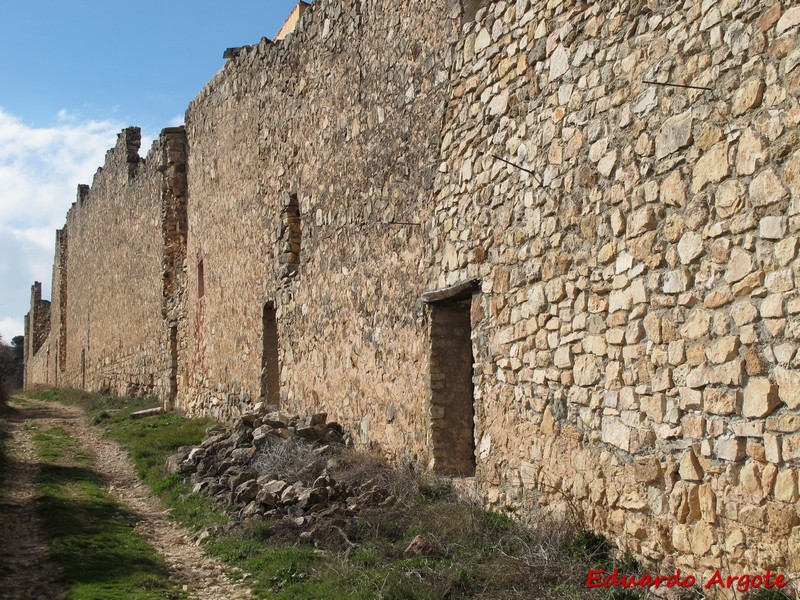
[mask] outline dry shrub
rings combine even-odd
[[[301,440],[293,439],[277,441],[266,445],[252,458],[252,465],[261,477],[265,475],[273,479],[293,482],[298,481],[308,486],[325,471],[326,459],[315,447]]]

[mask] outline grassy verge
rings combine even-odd
[[[5,479],[8,463],[7,446],[10,435],[7,429],[7,420],[12,413],[13,409],[4,403],[0,401],[0,497],[2,497],[3,484]]]
[[[163,471],[164,460],[180,446],[199,444],[210,421],[188,420],[174,413],[140,420],[128,420],[128,413],[151,405],[155,402],[122,400],[68,391],[48,392],[45,397],[83,406],[92,420],[130,452],[141,478],[163,499],[179,522],[196,531],[209,530],[208,551],[253,576],[248,583],[261,598],[394,599],[483,598],[487,599],[526,598],[612,598],[609,592],[585,589],[587,571],[599,564],[613,571],[614,565],[603,546],[600,556],[597,540],[545,521],[523,526],[505,514],[493,513],[458,499],[445,482],[401,472],[370,456],[355,454],[345,458],[335,474],[337,480],[380,477],[402,501],[389,508],[377,508],[360,512],[356,527],[345,532],[333,522],[314,542],[300,542],[300,530],[289,522],[263,519],[245,528],[229,528],[224,511],[205,497],[191,493],[190,485]],[[434,557],[406,556],[404,550],[419,533],[436,542],[442,551]]]
[[[37,482],[38,486],[37,511],[51,540],[50,557],[61,568],[61,578],[66,589],[65,600],[97,600],[111,598],[123,598],[135,600],[175,600],[184,597],[168,579],[169,574],[165,564],[154,548],[134,533],[136,518],[107,496],[104,490],[102,477],[93,469],[90,457],[82,451],[81,444],[60,427],[42,429],[35,425],[29,426],[38,456],[43,463]]]

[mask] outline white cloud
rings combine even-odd
[[[16,319],[9,317],[0,318],[0,338],[5,344],[10,344],[13,337],[23,334],[24,326],[24,322],[23,318]]]
[[[63,226],[68,208],[75,199],[78,183],[91,184],[94,173],[103,164],[106,151],[114,145],[118,134],[125,124],[109,120],[87,120],[76,117],[64,110],[58,112],[55,126],[41,128],[29,126],[0,107],[0,332],[6,340],[23,333],[23,316],[29,310],[30,287],[35,279],[43,282],[43,296],[49,297],[55,236],[55,230]]]

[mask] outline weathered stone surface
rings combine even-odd
[[[716,211],[719,217],[724,219],[729,218],[737,214],[743,208],[743,186],[738,180],[727,180],[719,185],[714,193]]]
[[[696,232],[690,231],[684,234],[678,244],[678,251],[680,258],[682,264],[687,265],[691,263],[703,253],[703,240],[702,235]]]
[[[704,472],[696,456],[692,450],[688,450],[683,456],[680,461],[679,469],[678,471],[681,479],[691,481],[702,481]]]
[[[759,224],[759,236],[765,239],[776,240],[780,240],[784,238],[788,229],[788,220],[786,217],[770,216],[762,218]]]
[[[787,192],[775,173],[773,169],[766,169],[757,175],[752,181],[749,187],[749,192],[751,204],[755,207],[767,206],[781,201],[787,196]]]
[[[691,314],[689,318],[681,329],[682,335],[689,340],[696,340],[707,336],[710,331],[711,319],[711,312],[701,309],[696,309]]]
[[[651,483],[659,481],[662,476],[662,470],[660,460],[655,456],[646,456],[636,459],[634,466],[634,474],[637,482],[646,483]]]
[[[631,429],[616,418],[607,417],[603,419],[602,428],[602,438],[603,442],[613,445],[625,451],[629,451],[631,439]]]
[[[766,274],[765,281],[764,283],[767,289],[773,294],[777,293],[788,292],[794,289],[794,275],[792,269],[783,269]]]
[[[743,84],[734,96],[733,103],[732,112],[734,116],[738,116],[749,110],[760,106],[767,86],[761,78],[755,78]]]
[[[554,80],[559,78],[569,70],[569,52],[565,49],[563,45],[559,44],[555,49],[550,58],[550,79]]]
[[[656,153],[656,159],[660,160],[680,149],[687,146],[691,143],[692,135],[692,118],[691,111],[687,111],[683,113],[670,118],[665,121],[656,137],[655,143]]]
[[[779,366],[775,368],[775,378],[778,388],[778,398],[793,410],[800,408],[800,370],[793,368],[791,369]]]
[[[676,294],[684,292],[689,288],[689,275],[687,271],[682,269],[670,271],[664,274],[664,279],[662,285],[662,291],[666,294]]]
[[[780,34],[800,24],[800,7],[794,6],[785,11],[777,22],[776,27],[776,33]]]
[[[778,398],[778,389],[768,378],[754,378],[749,381],[744,391],[744,398],[742,410],[742,415],[746,417],[763,417],[767,416],[777,407],[780,402]]]
[[[746,129],[739,140],[737,151],[736,166],[736,170],[739,175],[752,175],[756,170],[756,168],[762,164],[766,157],[764,153],[760,137],[750,129]]]
[[[562,368],[572,368],[573,364],[573,356],[570,346],[562,346],[557,349],[554,355],[554,363],[557,367]]]
[[[704,154],[700,158],[693,169],[692,192],[696,193],[704,188],[706,184],[720,182],[729,172],[730,167],[728,160],[728,143],[724,141],[716,144]]]
[[[775,481],[774,493],[775,499],[787,503],[795,503],[798,499],[798,489],[797,474],[795,470],[791,469],[784,469],[779,472]]]
[[[733,359],[738,354],[739,340],[736,336],[726,336],[711,343],[706,349],[706,354],[710,362],[718,364],[724,363]]]
[[[739,461],[744,457],[745,449],[745,444],[743,438],[718,438],[714,444],[716,456],[720,459],[734,462]]]
[[[597,357],[590,355],[582,355],[577,358],[573,371],[573,375],[575,384],[581,386],[589,386],[595,384],[600,378],[602,374],[602,370],[600,361]]]
[[[739,281],[752,272],[754,267],[752,255],[738,247],[734,247],[731,253],[731,258],[725,276],[727,283],[734,283]]]
[[[783,460],[795,460],[800,459],[800,433],[795,435],[786,436],[783,438],[782,453]]]

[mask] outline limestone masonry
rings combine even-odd
[[[231,421],[263,401],[295,413],[325,412],[352,433],[358,444],[452,475],[473,477],[487,506],[525,509],[539,505],[579,520],[639,556],[701,575],[719,568],[732,575],[767,569],[800,575],[800,291],[800,6],[791,0],[461,1],[318,0],[295,11],[286,39],[227,50],[228,62],[189,105],[185,127],[165,129],[143,159],[138,128],[125,129],[89,188],[81,185],[64,227],[57,233],[51,303],[34,284],[26,334],[26,385],[68,385],[123,394],[156,395],[169,407]]]

